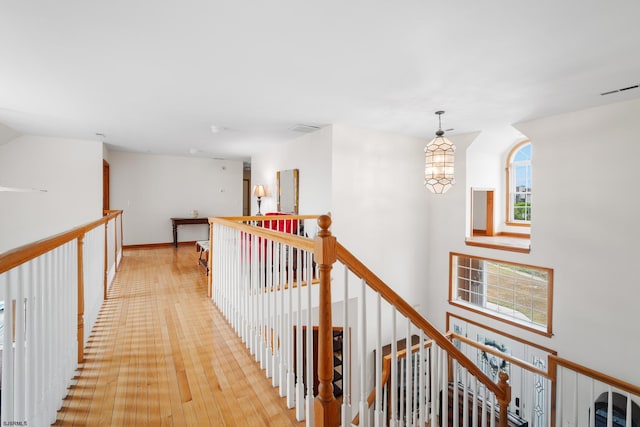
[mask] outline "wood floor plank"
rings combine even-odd
[[[97,320],[85,352],[85,362],[79,371],[77,384],[72,387],[59,412],[55,425],[104,426],[139,425],[162,426],[254,426],[258,425],[299,426],[305,423],[295,421],[295,411],[286,408],[286,403],[265,375],[226,320],[207,297],[206,277],[197,262],[197,252],[187,245],[177,248],[127,249],[117,276]]]

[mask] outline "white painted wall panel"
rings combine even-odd
[[[191,217],[192,210],[198,210],[201,217],[210,216],[238,216],[242,214],[242,162],[236,161],[146,154],[116,151],[109,151],[111,183],[111,194],[110,205],[112,209],[123,209],[124,245],[166,243],[173,241],[170,217]],[[178,232],[179,241],[190,241],[208,239],[207,225],[180,226]]]
[[[102,217],[102,144],[95,141],[76,140],[25,135],[14,139],[0,146],[0,185],[12,187],[46,189],[48,192],[0,192],[0,252],[41,239]]]

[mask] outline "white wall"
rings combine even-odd
[[[335,125],[333,144],[333,189],[332,193],[333,219],[333,232],[346,247],[366,264],[384,281],[419,310],[427,289],[428,214],[427,209],[432,197],[424,185],[424,147],[428,141],[424,139]]]
[[[0,192],[0,252],[23,245],[98,219],[102,216],[102,144],[94,141],[77,140],[24,135],[0,146],[0,185],[12,187],[46,189],[48,192]]]
[[[198,210],[201,217],[212,216],[242,216],[242,162],[236,161],[144,154],[110,150],[109,155],[111,186],[110,184],[110,208],[115,209],[123,209],[124,244],[129,245],[173,242],[170,217],[191,217],[192,210]],[[178,230],[179,241],[203,240],[208,238],[208,225],[196,225],[180,226]]]
[[[20,133],[16,131],[10,127],[5,125],[2,123],[0,123],[0,145],[3,145],[20,136]]]
[[[640,293],[633,267],[637,259],[640,232],[635,223],[640,204],[635,192],[636,183],[640,177],[637,167],[640,151],[638,140],[640,133],[640,100],[636,100],[537,120],[517,125],[518,129],[531,138],[535,152],[533,183],[535,194],[535,218],[532,225],[531,254],[525,254],[464,246],[464,199],[456,187],[446,194],[445,203],[430,203],[430,225],[428,233],[432,249],[429,276],[428,318],[444,331],[446,310],[558,351],[559,355],[610,375],[640,385],[640,372],[637,368],[637,355],[640,351],[637,328],[637,315]],[[449,251],[458,252],[554,268],[553,328],[554,336],[550,338],[505,325],[448,304]],[[460,156],[456,158],[457,171],[466,160],[465,150],[459,150]]]
[[[261,184],[265,185],[269,195],[262,199],[261,213],[277,211],[277,195],[276,172],[280,170],[299,169],[299,214],[323,214],[331,211],[331,168],[332,138],[333,126],[328,126],[315,132],[303,135],[290,142],[279,145],[269,151],[258,154],[252,157],[251,174],[251,185]],[[256,197],[251,196],[251,214],[254,215],[257,211]]]

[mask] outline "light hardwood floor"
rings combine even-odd
[[[103,306],[85,352],[86,358],[77,379],[57,416],[56,425],[119,426],[170,425],[181,426],[287,426],[305,424],[296,422],[294,412],[286,408],[285,400],[279,397],[278,392],[220,313],[206,296],[206,280],[202,267],[197,265],[197,253],[193,245],[178,248],[126,249],[122,264],[107,300]]]

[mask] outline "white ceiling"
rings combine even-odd
[[[163,1],[121,0],[99,1],[73,0],[0,1],[0,121],[22,133],[100,140],[96,133],[104,133],[111,148],[188,156],[197,149],[199,155],[244,160],[275,142],[301,135],[289,129],[298,124],[322,125],[336,123],[431,138],[437,127],[436,110],[444,109],[443,127],[465,132],[638,97],[640,88],[602,97],[601,92],[636,85],[640,80],[640,1],[634,0],[443,1],[309,0],[235,1],[203,0]],[[211,124],[224,129],[213,135]]]

